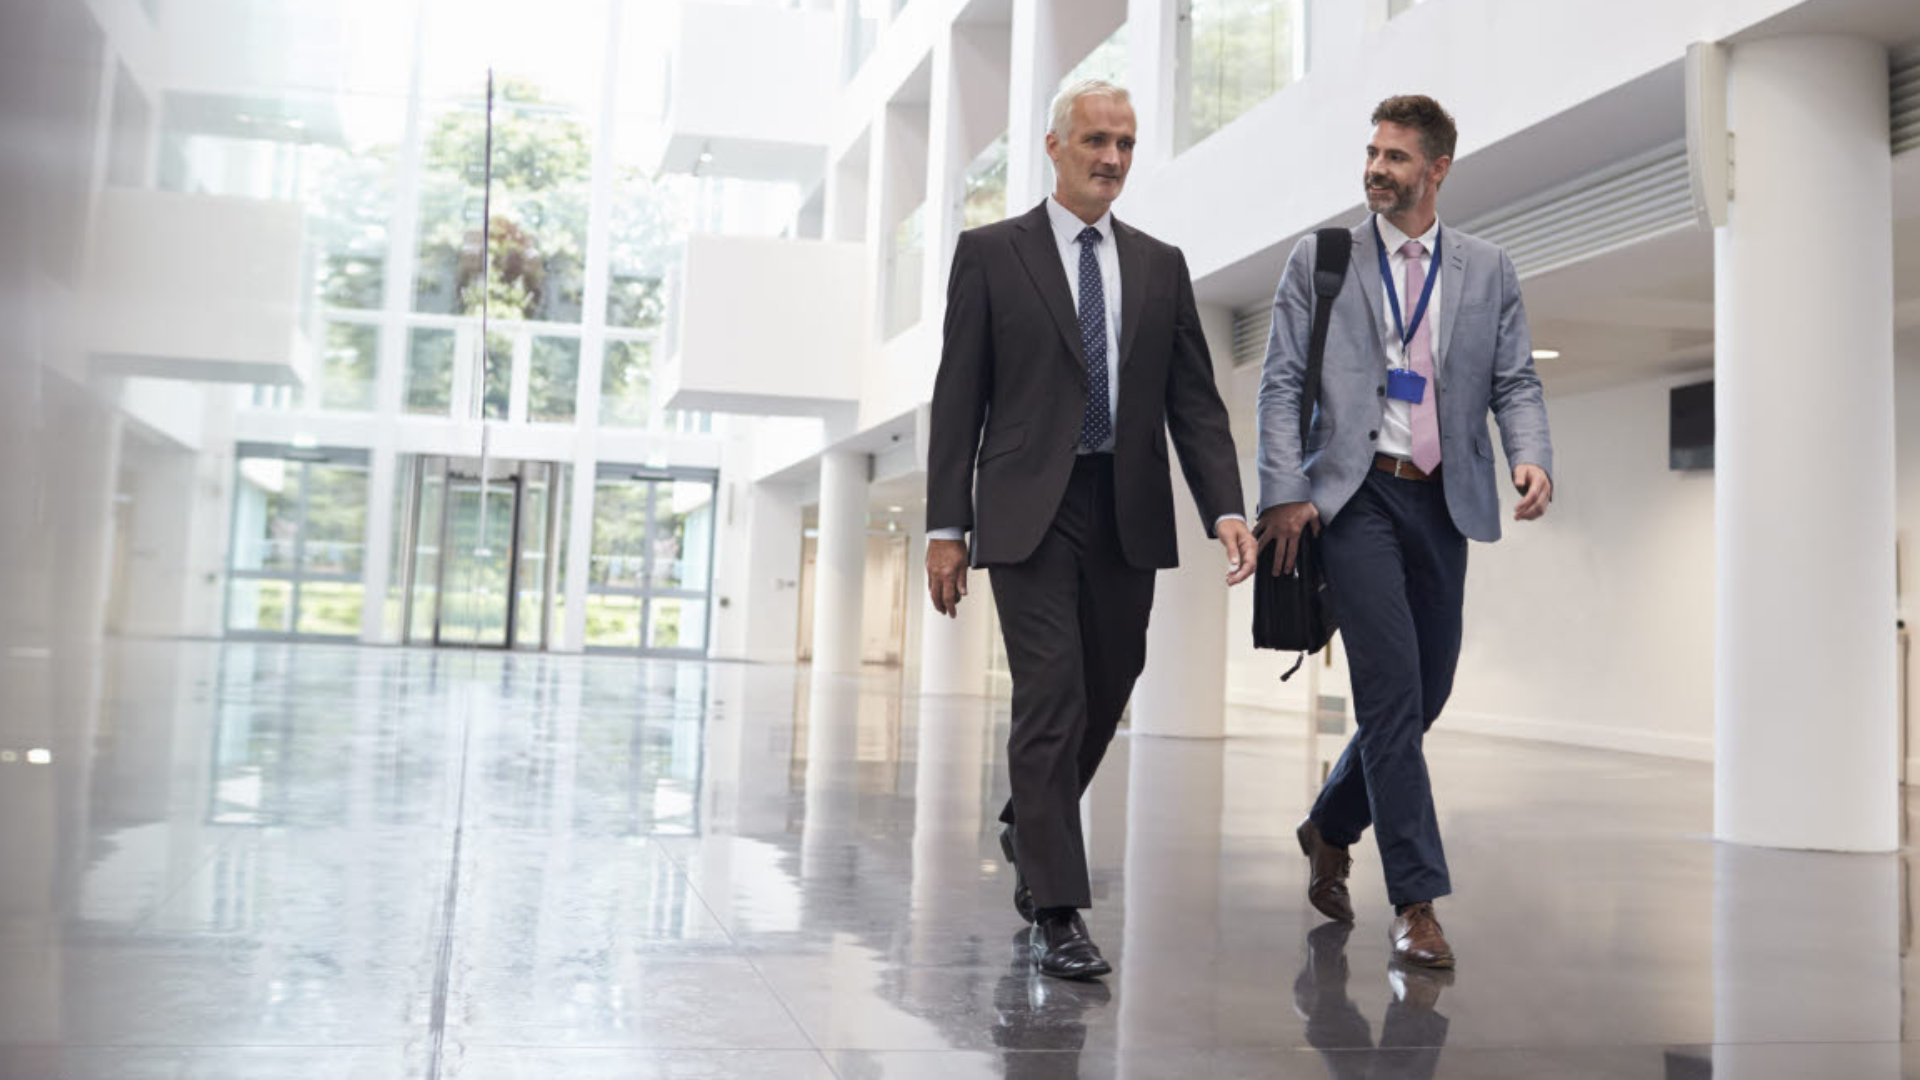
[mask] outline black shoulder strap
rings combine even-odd
[[[1318,404],[1322,366],[1332,307],[1347,276],[1353,244],[1350,230],[1336,227],[1317,230],[1314,276],[1315,309],[1311,328],[1304,391],[1300,404],[1299,419],[1303,452],[1309,433],[1313,413]]]

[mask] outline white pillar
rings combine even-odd
[[[1185,86],[1189,76],[1183,53],[1180,12],[1183,0],[1128,0],[1127,33],[1129,56],[1128,88],[1136,116],[1137,138],[1132,170],[1139,175],[1170,162],[1179,150],[1179,132],[1186,119]]]
[[[1895,527],[1890,136],[1886,51],[1877,43],[1840,37],[1788,37],[1738,45],[1729,61],[1729,123],[1735,139],[1734,193],[1727,224],[1716,235],[1716,526],[1718,581],[1716,668],[1716,835],[1722,840],[1777,847],[1892,852],[1898,843]]]
[[[397,456],[389,440],[384,439],[370,453],[368,497],[363,544],[363,605],[359,640],[369,645],[399,640],[387,634],[387,602],[390,589],[395,521],[395,493],[397,481]]]
[[[1056,0],[1013,0],[1009,93],[1007,207],[1009,215],[1024,213],[1053,189],[1051,166],[1044,149],[1049,107],[1058,83],[1068,70],[1057,58]]]
[[[816,674],[858,672],[861,664],[861,629],[868,507],[869,455],[853,451],[830,451],[822,454],[817,552],[814,582],[813,669]]]
[[[1226,699],[1229,600],[1224,549],[1206,534],[1199,511],[1183,478],[1176,472],[1172,485],[1180,567],[1158,573],[1149,628],[1146,666],[1133,694],[1131,729],[1138,734],[1201,738],[1223,737]],[[1200,309],[1203,330],[1214,362],[1216,382],[1225,386],[1231,378],[1231,312],[1213,305]],[[1235,626],[1234,632],[1251,633],[1247,626]]]

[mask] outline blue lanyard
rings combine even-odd
[[[1408,345],[1421,324],[1428,307],[1438,274],[1441,235],[1436,231],[1433,251],[1429,255],[1429,269],[1422,291],[1409,323],[1403,324],[1400,302],[1386,250],[1375,218],[1373,222],[1380,273],[1386,285],[1390,307],[1404,347]]]

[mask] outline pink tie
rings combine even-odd
[[[1442,458],[1436,409],[1437,391],[1431,341],[1431,328],[1436,312],[1430,311],[1421,320],[1407,348],[1411,370],[1427,379],[1427,390],[1421,401],[1411,406],[1412,463],[1424,472],[1432,474],[1439,466]],[[1424,288],[1426,277],[1423,260],[1427,253],[1423,244],[1416,240],[1410,240],[1399,251],[1406,259],[1406,281],[1403,320],[1410,317]]]

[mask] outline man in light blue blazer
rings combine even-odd
[[[1279,282],[1258,404],[1259,542],[1279,544],[1274,572],[1290,572],[1305,529],[1321,537],[1322,558],[1352,675],[1357,729],[1296,835],[1311,863],[1309,900],[1328,917],[1351,922],[1348,849],[1373,825],[1395,914],[1391,934],[1396,961],[1446,969],[1456,962],[1432,908],[1451,888],[1423,753],[1423,739],[1450,693],[1460,649],[1468,539],[1495,542],[1501,531],[1488,412],[1497,423],[1519,498],[1516,520],[1537,520],[1552,498],[1552,454],[1547,416],[1514,265],[1500,248],[1440,224],[1436,195],[1450,168],[1456,139],[1454,122],[1435,100],[1418,95],[1390,98],[1375,109],[1364,174],[1370,216],[1353,229],[1350,268],[1330,317],[1320,390],[1304,452],[1299,423],[1314,295],[1315,237],[1296,246]]]

